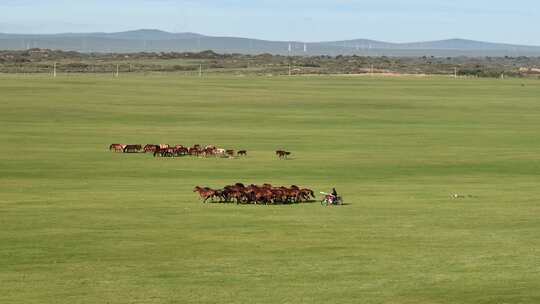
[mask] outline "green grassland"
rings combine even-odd
[[[540,81],[431,78],[307,77],[229,77],[129,76],[113,79],[108,75],[45,77],[45,76],[0,76],[0,303],[484,303],[540,303]],[[192,189],[196,185],[217,187],[236,182],[303,186],[326,192],[334,185],[349,205],[324,208],[319,203],[272,206],[201,204]],[[209,144],[250,151],[246,159],[154,159],[148,154],[125,155],[108,152],[109,143],[132,143]],[[291,160],[278,161],[272,151],[281,148],[294,152]],[[464,199],[450,199],[452,192],[472,196]]]

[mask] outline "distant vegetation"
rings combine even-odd
[[[459,57],[373,57],[350,55],[352,56],[289,56],[265,54],[255,55],[229,54],[218,54],[211,51],[178,53],[174,52],[151,53],[147,52],[135,53],[87,53],[42,49],[31,49],[22,51],[0,51],[0,73],[52,73],[54,63],[57,63],[57,73],[115,73],[117,69],[121,73],[175,72],[189,74],[197,74],[201,71],[207,74],[271,75],[328,74],[365,74],[372,73],[450,75],[456,74],[461,76],[482,77],[501,77],[501,75],[512,77],[540,77],[540,57],[483,57],[479,58]]]

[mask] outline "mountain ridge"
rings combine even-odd
[[[180,52],[210,50],[220,53],[234,53],[257,54],[265,53],[287,55],[345,55],[392,56],[534,56],[540,56],[540,46],[488,42],[458,38],[428,41],[398,43],[367,39],[359,39],[315,42],[289,41],[285,40],[279,41],[229,36],[211,36],[191,32],[173,33],[155,29],[140,29],[137,30],[107,33],[103,32],[83,33],[29,34],[20,34],[0,33],[0,49],[15,50],[34,48],[44,48],[90,52],[139,52],[143,51],[164,52],[175,51]]]

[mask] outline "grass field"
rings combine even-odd
[[[479,79],[331,77],[281,78],[132,76],[118,79],[97,75],[61,77],[54,80],[39,76],[0,76],[0,249],[0,303],[445,303],[540,303],[540,80],[483,80]],[[192,189],[195,185],[217,187],[240,181],[246,183],[296,184],[327,192],[334,185],[349,205],[327,209],[317,204],[278,206],[201,205]],[[124,155],[107,152],[112,142],[131,143],[211,144],[250,151],[247,159],[154,159],[149,155]],[[293,152],[292,160],[278,161],[272,152],[281,147]],[[475,197],[451,200],[452,192]]]

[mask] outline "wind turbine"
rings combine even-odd
[[[288,62],[289,60],[288,69],[288,74],[290,77],[292,73],[291,68],[291,58],[290,58],[292,50],[292,45],[290,42],[288,45]]]

